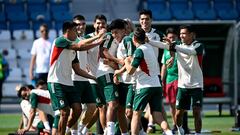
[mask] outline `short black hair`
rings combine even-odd
[[[101,14],[99,14],[95,16],[94,22],[96,22],[97,19],[101,20],[105,20],[107,23],[107,17],[106,19],[105,15]]]
[[[180,31],[182,29],[187,29],[188,31],[188,32],[192,33],[190,32],[195,32],[195,31],[192,25],[181,25],[180,27]]]
[[[17,91],[17,95],[19,98],[23,98],[22,97],[21,93],[22,91],[27,89],[27,85],[22,85],[24,86],[21,86],[19,90]]]
[[[145,15],[149,15],[149,16],[152,20],[152,11],[150,10],[144,9],[139,12],[139,17],[144,14]]]
[[[69,29],[71,29],[77,26],[77,24],[75,22],[71,21],[65,21],[62,26],[62,29],[63,33],[67,33],[65,32]]]
[[[134,31],[134,38],[136,38],[136,40],[140,43],[144,43],[145,41],[145,36],[146,38],[145,32],[141,27],[137,27]]]
[[[75,15],[73,18],[73,20],[85,20],[85,17],[83,15],[77,14],[79,15]]]
[[[178,35],[176,34],[178,34],[176,30],[177,29],[172,28],[174,27],[170,27],[166,29],[166,35],[170,33]]]
[[[112,21],[108,28],[110,31],[114,29],[125,29],[125,21],[121,19],[116,19]]]

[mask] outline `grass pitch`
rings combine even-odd
[[[234,125],[234,117],[230,116],[229,117],[229,112],[223,112],[223,116],[220,117],[216,111],[211,111],[213,112],[204,112],[203,121],[203,130],[206,131],[213,131],[212,133],[207,133],[205,134],[222,135],[239,135],[240,133],[240,132],[233,132],[229,129]],[[21,114],[0,114],[0,135],[8,135],[8,133],[13,132],[14,132],[17,130]],[[194,129],[193,122],[194,124],[193,119],[191,113],[189,113],[189,117],[188,122],[189,120],[189,125],[190,129]],[[161,128],[157,127],[158,131],[154,134],[151,135],[157,135],[161,134],[160,129]],[[168,119],[169,122],[171,126],[171,120],[169,116]],[[95,131],[95,127],[94,126],[91,130],[91,131]],[[214,132],[215,130],[216,131],[218,132]]]

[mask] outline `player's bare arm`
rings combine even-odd
[[[96,81],[96,77],[93,76],[87,73],[87,72],[80,68],[80,67],[79,63],[75,63],[71,65],[73,66],[72,67],[75,73],[80,76],[87,78],[92,79]]]
[[[130,57],[128,57],[124,60],[127,73],[131,75],[136,71],[136,68],[131,65],[132,58]]]
[[[79,43],[75,44],[71,44],[73,45],[69,46],[69,49],[80,51],[83,51],[88,50],[98,45],[100,45],[101,42],[103,42],[105,35],[106,31],[105,29],[101,29],[99,33],[97,35],[87,39],[81,40]],[[94,41],[98,40],[97,42],[93,43]]]

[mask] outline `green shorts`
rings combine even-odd
[[[131,108],[129,109],[133,108],[134,94],[135,96],[135,89],[133,84],[130,84],[128,87],[128,91],[126,99],[126,104],[125,102],[126,108]]]
[[[111,73],[109,74],[108,74],[101,76],[97,78],[99,86],[100,86],[100,90],[101,90],[105,97],[102,97],[103,100],[105,98],[106,103],[107,102],[114,101],[118,100],[119,95],[118,92],[117,87],[113,82],[113,74]]]
[[[96,106],[99,107],[106,104],[105,100],[104,95],[97,84],[90,84],[92,90],[95,95],[96,99],[95,97]]]
[[[69,86],[57,83],[48,83],[48,88],[51,98],[52,106],[54,111],[59,110],[65,107],[69,106],[74,103],[81,103],[81,99],[79,95],[80,92],[76,90],[75,90],[74,86]]]
[[[129,86],[130,87],[132,86],[130,84],[120,83],[120,84],[116,86],[118,86],[119,100],[119,105],[123,106],[124,108],[126,106],[126,102],[127,96],[129,90]]]
[[[89,81],[74,81],[74,85],[75,89],[79,92],[79,96],[81,97],[81,103],[95,103],[96,95],[91,88]]]
[[[203,96],[203,92],[201,88],[195,88],[191,89],[183,88],[178,88],[177,98],[176,103],[176,108],[179,109],[189,110],[192,103],[192,107],[196,106],[201,107],[202,107]]]
[[[150,88],[146,88],[138,89],[135,91],[135,94],[133,104],[133,110],[136,111],[143,111],[148,103],[149,103],[152,112],[154,111],[161,112],[162,110],[162,88],[160,87],[148,87]]]

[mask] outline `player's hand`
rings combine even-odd
[[[20,135],[24,135],[25,132],[29,130],[28,129],[24,129],[26,128],[19,130],[18,133]]]
[[[172,57],[166,61],[167,68],[173,67],[172,66],[174,62],[174,57]]]
[[[163,37],[163,42],[167,43],[169,46],[173,43],[166,37]]]
[[[122,67],[125,63],[124,64],[124,59],[118,59],[118,64],[122,65]]]
[[[101,37],[106,35],[104,34],[108,31],[104,28],[103,28],[99,30],[98,37],[101,38]]]
[[[115,70],[114,75],[115,76],[121,75],[122,74],[120,70]]]
[[[119,79],[118,81],[118,76],[114,76],[113,78],[113,82],[117,85],[120,84]]]

